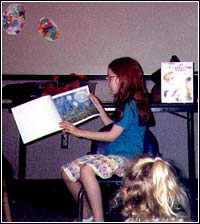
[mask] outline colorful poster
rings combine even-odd
[[[57,27],[57,26],[51,19],[45,18],[41,18],[38,26],[38,30],[42,37],[43,37],[49,41],[53,41],[57,40],[60,36],[60,31]]]
[[[193,62],[162,62],[161,65],[161,102],[164,103],[193,103]]]
[[[3,22],[3,28],[5,32],[10,35],[15,35],[17,34],[23,29],[25,21],[25,8],[20,4],[11,4],[13,5],[9,5],[7,9],[3,12],[2,18]]]

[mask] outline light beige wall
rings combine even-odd
[[[171,55],[176,54],[183,61],[192,61],[195,65],[195,70],[198,70],[198,2],[193,2],[188,2],[59,2],[23,2],[26,12],[26,18],[23,30],[17,35],[9,35],[5,32],[2,33],[2,57],[3,73],[18,74],[67,74],[73,72],[89,74],[105,74],[108,63],[115,58],[128,55],[137,59],[143,67],[145,73],[152,73],[158,69],[162,61],[170,61]],[[59,40],[55,42],[49,42],[41,37],[37,29],[40,17],[47,17],[53,20],[61,31],[61,36]],[[2,3],[2,10],[5,10],[10,3]]]

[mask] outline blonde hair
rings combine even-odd
[[[121,199],[123,205],[122,214],[126,221],[147,221],[151,222],[160,221],[168,221],[172,222],[179,221],[190,221],[190,214],[189,201],[186,192],[181,184],[178,179],[174,169],[169,163],[158,157],[155,158],[148,156],[141,155],[134,159],[130,164],[125,175],[123,184],[121,188],[115,198],[116,200]]]

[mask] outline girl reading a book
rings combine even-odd
[[[143,141],[146,128],[153,120],[153,117],[149,105],[146,88],[143,77],[143,71],[141,66],[135,59],[128,57],[124,57],[113,60],[108,66],[107,76],[108,84],[113,94],[116,108],[113,120],[106,113],[100,102],[95,96],[91,94],[91,99],[98,110],[103,124],[106,125],[113,123],[111,130],[102,132],[97,132],[81,129],[64,120],[59,124],[63,131],[74,135],[78,137],[94,140],[109,142],[104,154],[86,155],[62,166],[61,171],[62,177],[75,200],[77,201],[79,191],[83,186],[87,194],[87,199],[84,203],[83,216],[86,222],[91,221],[100,222],[104,221],[102,201],[100,186],[96,178],[96,174],[102,178],[109,178],[113,175],[123,176],[126,168],[130,160],[136,156],[143,153]]]

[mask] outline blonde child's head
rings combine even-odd
[[[139,156],[132,161],[129,166],[126,173],[123,184],[121,188],[116,197],[121,199],[123,204],[122,214],[127,221],[147,221],[151,222],[158,221],[170,221],[172,222],[189,220],[190,214],[189,203],[187,195],[183,187],[179,181],[176,174],[174,168],[170,164],[170,163],[158,157],[154,158],[154,157],[147,156]]]

